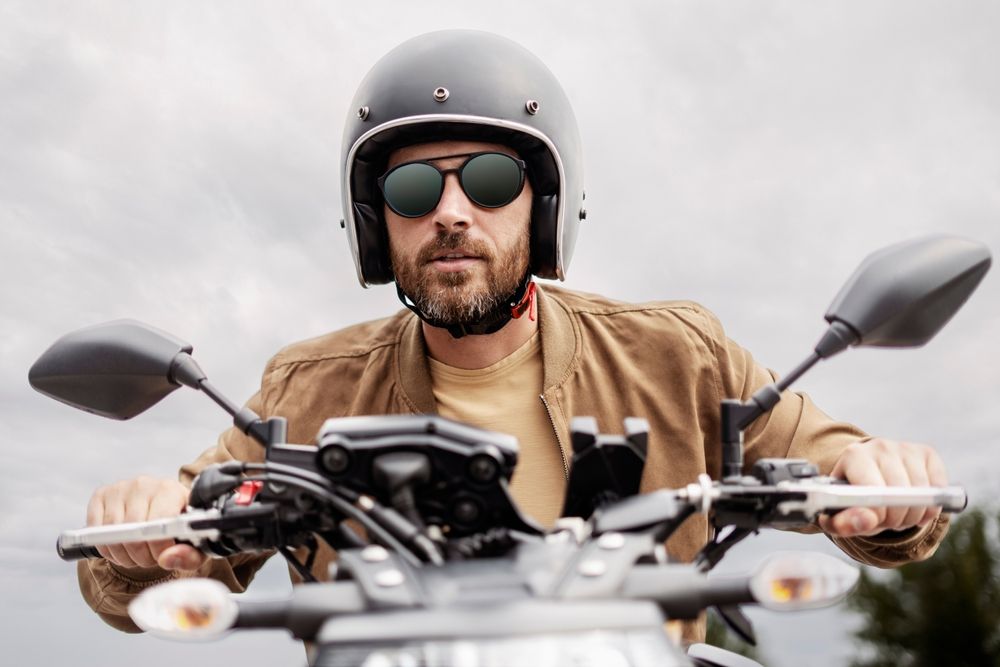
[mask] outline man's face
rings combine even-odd
[[[445,175],[444,189],[436,209],[418,218],[401,217],[386,206],[384,212],[388,230],[391,260],[396,279],[404,291],[428,317],[449,324],[462,324],[476,321],[513,293],[528,271],[530,251],[529,232],[532,195],[530,185],[526,182],[520,195],[508,205],[498,208],[484,208],[472,202],[462,189],[456,172]],[[505,153],[516,157],[516,152],[502,145],[467,141],[441,141],[405,147],[391,154],[387,168],[418,160],[427,161],[442,170],[460,167],[468,157],[434,158],[490,151]]]

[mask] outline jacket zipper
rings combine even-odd
[[[562,441],[550,407],[544,395],[539,396],[545,409],[554,432],[562,461],[564,472],[564,479],[569,480],[569,462],[567,456],[566,450]]]

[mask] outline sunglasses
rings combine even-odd
[[[523,189],[526,165],[524,161],[503,153],[492,152],[442,156],[433,161],[461,157],[468,157],[460,166],[450,169],[440,169],[429,161],[417,161],[401,164],[390,170],[377,181],[388,207],[400,216],[411,218],[421,217],[436,209],[443,192],[446,174],[457,173],[461,187],[467,197],[478,206],[489,208],[498,208],[508,205],[518,197]]]

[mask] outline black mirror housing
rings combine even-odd
[[[828,322],[847,326],[858,336],[852,344],[876,347],[915,347],[925,344],[943,327],[966,301],[981,281],[991,265],[991,255],[986,245],[952,236],[930,236],[895,244],[878,251],[866,258],[834,299],[825,316]]]
[[[174,375],[175,368],[185,360],[190,360],[191,345],[163,331],[134,320],[118,320],[74,331],[60,338],[38,358],[29,371],[29,384],[40,393],[82,410],[112,419],[125,420],[144,412],[180,386]]]

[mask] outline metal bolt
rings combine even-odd
[[[537,100],[527,100],[525,106],[526,110],[529,114],[534,115],[538,113],[540,106]]]
[[[622,534],[614,532],[602,534],[598,540],[598,545],[601,549],[610,550],[616,550],[622,548],[625,544],[625,538]]]
[[[457,520],[463,523],[473,523],[478,517],[480,512],[478,506],[473,501],[467,500],[461,500],[454,505],[454,515]]]
[[[363,106],[358,109],[357,114],[358,118],[363,121],[367,120],[370,114],[370,108],[367,106]]]
[[[382,587],[392,587],[401,585],[405,579],[401,571],[397,569],[386,569],[376,573],[373,578],[376,584]]]
[[[383,562],[388,559],[389,555],[388,551],[383,547],[379,545],[369,545],[362,550],[361,555],[362,560],[369,563]]]
[[[439,87],[434,90],[433,95],[434,99],[438,102],[443,102],[447,100],[450,94],[447,88]]]
[[[481,454],[472,458],[468,465],[468,472],[470,476],[474,480],[481,483],[487,483],[491,481],[495,478],[497,471],[497,465],[495,461],[487,455]]]
[[[348,469],[350,465],[350,455],[343,447],[336,445],[329,445],[320,450],[320,456],[321,464],[325,470],[333,474],[338,474],[342,473]]]
[[[343,472],[349,467],[350,459],[348,452],[339,446],[326,446],[320,452],[321,465],[328,471],[335,474]]]
[[[603,575],[607,570],[607,566],[604,561],[596,559],[592,559],[581,562],[578,568],[578,572],[585,577],[597,577]]]

